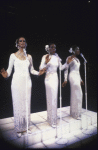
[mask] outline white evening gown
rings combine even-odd
[[[21,60],[16,57],[14,53],[13,52],[10,56],[9,61],[9,65],[7,70],[8,76],[9,77],[12,71],[13,65],[14,67],[14,71],[11,84],[11,90],[12,96],[13,108],[14,120],[15,130],[16,132],[20,132],[25,131],[27,127],[26,110],[26,98],[27,96],[28,110],[28,128],[30,124],[30,113],[31,107],[30,109],[31,103],[31,92],[32,84],[30,76],[30,73],[37,75],[40,73],[38,71],[34,70],[32,59],[32,56],[30,55],[28,55],[28,59],[26,60]],[[29,70],[30,72],[29,74]]]
[[[50,60],[46,65],[45,63],[45,59],[46,55],[45,54],[42,58],[41,63],[39,69],[43,69],[45,66],[47,69],[47,71],[45,77],[45,83],[46,93],[47,109],[47,120],[48,122],[51,126],[56,125],[57,113],[57,105],[58,89],[58,78],[57,69],[59,66],[60,62],[58,57],[54,55],[50,55],[51,59]],[[64,66],[60,66],[63,68],[64,68],[66,64],[62,65]]]
[[[82,99],[83,95],[82,93],[81,84],[80,84],[82,80],[81,81],[80,71],[79,73],[80,67],[80,63],[79,59],[75,58],[74,59],[73,57],[72,62],[69,63],[70,72],[69,74],[70,90],[71,94],[70,95],[70,114],[73,118],[78,119],[76,118],[81,117],[82,103]],[[66,68],[64,73],[65,81],[67,81],[68,69],[69,68]]]

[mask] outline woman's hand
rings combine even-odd
[[[68,64],[72,61],[72,58],[70,56],[67,61],[67,65]]]
[[[39,71],[39,75],[41,75],[45,73],[46,72],[46,68],[43,68],[43,69]]]
[[[65,87],[67,83],[67,81],[66,81],[62,83],[62,87]]]
[[[81,85],[84,85],[84,83],[85,82],[81,81]]]
[[[49,60],[49,54],[48,54],[45,59],[45,62],[46,64],[50,61],[51,57]]]
[[[1,68],[0,74],[5,78],[7,78],[8,74],[7,71],[5,71],[4,67],[2,70]]]

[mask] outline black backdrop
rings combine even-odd
[[[88,62],[87,65],[87,83],[88,109],[92,111],[97,111],[97,46],[96,42],[97,40],[96,36],[97,26],[96,22],[97,14],[96,10],[97,4],[95,0],[91,0],[90,2],[86,0],[43,0],[37,1],[39,0],[26,0],[8,1],[6,0],[1,2],[0,9],[0,46],[1,44],[0,53],[0,69],[4,68],[7,69],[10,54],[17,51],[15,47],[15,41],[18,37],[23,36],[27,39],[28,46],[27,47],[27,52],[32,55],[35,70],[39,70],[40,61],[42,57],[46,52],[44,48],[47,43],[54,42],[57,47],[57,52],[62,59],[62,63],[65,63],[66,57],[70,55],[68,51],[71,45],[77,44],[80,48],[82,54],[83,53]],[[37,78],[37,76],[31,75],[32,83],[32,88],[31,109],[31,113],[36,112],[42,111],[46,110],[46,101],[44,81],[45,74]],[[0,74],[0,118],[13,117],[13,110],[11,94],[11,84],[12,74],[8,79],[4,79]],[[62,88],[62,106],[70,106],[70,87],[69,82],[65,88]],[[85,79],[83,59],[79,56],[80,61],[81,65],[80,73],[83,80]],[[85,94],[83,97],[83,106],[85,109]],[[62,83],[64,78],[64,71],[62,71]],[[59,100],[59,93],[58,96],[58,107],[60,107]],[[84,95],[85,93],[84,85],[82,88]]]

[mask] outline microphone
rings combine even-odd
[[[80,53],[80,55],[84,60],[86,63],[87,61],[82,53]]]

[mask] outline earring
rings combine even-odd
[[[18,41],[17,39],[15,43],[17,44],[14,46],[18,47],[17,41]]]

